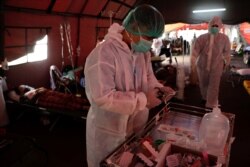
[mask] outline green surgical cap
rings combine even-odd
[[[124,28],[129,32],[135,35],[142,35],[150,37],[154,37],[157,38],[161,36],[164,31],[164,25],[165,27],[164,19],[162,15],[157,9],[152,6],[148,5],[141,5],[130,11],[124,20],[123,23]]]

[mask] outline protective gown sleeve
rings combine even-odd
[[[102,49],[102,53],[99,52],[97,55],[105,54],[105,55],[104,58],[97,58],[96,62],[92,66],[88,67],[87,72],[89,76],[85,83],[89,85],[89,94],[91,95],[91,99],[100,109],[105,110],[110,112],[114,112],[123,114],[130,115],[139,110],[143,110],[147,104],[146,96],[143,92],[139,92],[131,91],[121,90],[116,87],[118,82],[116,77],[121,77],[116,75],[118,67],[117,68],[115,61],[114,55],[115,56],[112,52],[106,55]],[[118,74],[121,75],[123,74]],[[125,82],[127,81],[122,81]]]
[[[226,66],[230,64],[231,60],[231,51],[229,38],[226,36],[225,37],[225,47],[223,51],[223,55],[225,63]]]

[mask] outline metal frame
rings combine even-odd
[[[144,137],[149,135],[150,133],[163,118],[167,118],[169,112],[174,112],[186,114],[195,117],[201,117],[206,113],[211,112],[211,109],[208,109],[189,105],[177,103],[171,103],[171,102],[165,105],[150,121],[149,121],[144,129],[140,132],[136,134],[132,134],[129,138],[118,147],[101,162],[100,165],[102,167],[115,167],[113,166],[120,167],[116,163],[111,160],[115,158],[120,156],[122,152],[123,152],[129,149],[136,149],[134,148],[130,148],[130,145],[132,142],[139,141]],[[226,160],[224,165],[223,163],[223,167],[228,167],[229,165],[230,154],[231,148],[231,140],[233,133],[234,125],[235,115],[230,113],[223,113],[229,118],[230,124],[230,131],[229,133],[227,142],[228,146],[228,153],[226,157],[224,157]],[[138,147],[140,145],[135,145],[133,144],[134,147]]]

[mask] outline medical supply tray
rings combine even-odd
[[[135,147],[141,147],[141,141],[145,141],[148,138],[152,138],[159,139],[164,138],[159,131],[159,125],[167,125],[176,128],[188,130],[192,132],[191,138],[195,141],[198,137],[198,133],[200,124],[202,118],[205,113],[211,112],[211,109],[202,108],[194,106],[178,103],[174,103],[170,102],[161,108],[153,118],[149,120],[145,128],[140,132],[136,134],[131,135],[127,140],[118,147],[101,162],[100,165],[102,167],[119,167],[119,161],[121,156],[124,152],[139,149]],[[230,122],[230,129],[226,146],[226,154],[225,152],[223,167],[228,167],[229,163],[232,139],[234,125],[235,115],[231,113],[222,112],[226,116],[227,116]],[[187,148],[187,150],[192,150],[192,148]]]

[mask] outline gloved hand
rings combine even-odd
[[[159,92],[158,93],[159,97],[160,96],[159,98],[166,103],[168,101],[176,94],[176,91],[171,88],[171,87],[166,86],[164,87],[159,87],[157,88]]]
[[[160,90],[156,89],[151,89],[151,91],[150,89],[146,95],[147,97],[147,103],[146,107],[149,109],[153,108],[161,104],[162,101],[158,98],[158,91]]]

